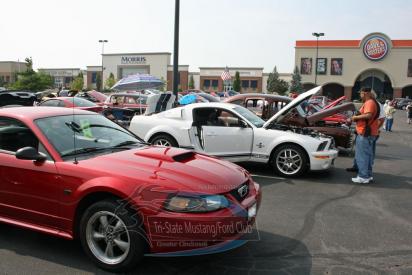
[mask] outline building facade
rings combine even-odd
[[[232,83],[234,79],[236,72],[239,72],[241,87],[241,93],[256,92],[262,92],[263,82],[263,68],[258,67],[254,68],[239,67],[239,68],[233,67],[235,68],[227,68],[232,78]],[[199,89],[209,92],[216,92],[224,90],[224,83],[221,76],[225,69],[225,67],[200,67],[199,70],[200,79],[199,80]]]
[[[103,84],[112,72],[115,77],[118,80],[131,74],[139,73],[146,74],[150,74],[162,80],[167,81],[167,76],[168,66],[170,65],[170,61],[171,53],[165,52],[158,52],[154,53],[130,53],[108,54],[104,54],[102,59],[103,63]]]
[[[385,98],[412,97],[412,40],[393,40],[383,33],[372,33],[359,40],[319,40],[319,43],[315,40],[296,41],[295,54],[295,64],[300,70],[302,77],[302,82],[307,90],[316,85],[323,85],[323,94],[332,98],[336,98],[344,95],[349,99],[355,99],[359,98],[358,90],[363,86],[368,86],[374,89],[377,93],[379,98]],[[316,62],[316,53],[318,49],[318,58]]]
[[[97,82],[98,74],[102,80],[102,66],[87,66],[86,72],[84,75],[85,88],[90,90],[91,89],[97,89]]]
[[[178,89],[180,89],[183,91],[188,89],[189,79],[189,65],[179,65],[178,68],[179,73],[178,80]],[[172,65],[168,65],[167,78],[167,82],[166,86],[168,91],[174,90],[173,89],[173,80],[174,82],[173,73],[173,67]]]
[[[82,72],[84,76],[85,72],[78,68],[42,68],[37,70],[41,73],[42,73],[50,75],[53,79],[54,84],[54,88],[65,89],[70,89],[73,80]]]
[[[270,73],[263,73],[262,84],[262,90],[263,92],[267,92],[267,82],[269,78]],[[292,74],[290,73],[279,73],[279,79],[283,80],[290,84],[292,79]]]
[[[17,80],[17,74],[20,72],[24,72],[27,68],[26,64],[25,62],[7,61],[0,61],[0,86],[6,86],[13,83]]]
[[[128,75],[138,73],[150,74],[166,82],[165,90],[173,90],[173,66],[171,63],[171,53],[165,52],[158,52],[156,53],[129,53],[103,54],[103,65],[104,69],[103,76],[103,84],[112,72],[117,80],[118,80]],[[178,86],[180,90],[185,90],[189,88],[190,77],[193,77],[194,83],[194,89],[203,90],[209,92],[214,92],[223,91],[224,85],[221,75],[226,67],[200,67],[198,72],[189,72],[189,65],[179,65],[179,69]],[[241,84],[241,92],[259,92],[266,91],[266,85],[268,74],[263,74],[263,68],[259,67],[254,67],[250,68],[246,67],[228,68],[233,82],[236,71],[239,71]],[[87,66],[87,87],[92,88],[96,87],[94,79],[101,69],[97,66]],[[291,78],[291,74],[280,74],[280,78],[289,81]]]

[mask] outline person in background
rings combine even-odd
[[[103,114],[105,117],[113,121],[116,121],[116,118],[113,114],[112,110],[108,109],[104,111]]]
[[[383,106],[383,113],[385,119],[384,111],[389,104],[390,102],[391,101],[387,99],[386,101],[385,99],[385,104]],[[386,130],[386,126],[385,128],[386,121],[383,125],[383,130]]]
[[[392,127],[394,119],[393,115],[396,111],[397,110],[393,107],[393,103],[389,103],[389,105],[384,109],[385,113],[386,122],[385,126],[385,130],[390,132],[392,131]]]
[[[377,98],[376,92],[373,89],[371,92],[372,96],[375,101],[375,103],[379,105],[378,125],[378,134],[374,142],[373,147],[373,157],[372,166],[374,163],[376,151],[376,143],[380,136],[380,131],[385,121],[385,114],[383,105],[378,101],[376,100]]]
[[[385,104],[383,106],[384,110],[389,104],[390,102],[391,101],[387,99],[386,101],[385,99]]]
[[[373,157],[373,146],[379,132],[379,122],[378,120],[380,108],[373,96],[371,92],[371,88],[363,87],[360,92],[360,96],[362,100],[363,104],[359,111],[359,114],[353,116],[352,121],[356,123],[356,133],[357,133],[355,149],[355,157],[358,168],[358,174],[356,178],[352,178],[352,182],[357,183],[368,183],[373,179],[372,175]]]
[[[407,123],[410,124],[412,123],[412,102],[409,102],[409,103],[406,108],[407,116]]]

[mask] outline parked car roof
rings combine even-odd
[[[284,102],[290,102],[292,99],[288,97],[284,96],[277,95],[271,94],[253,93],[247,93],[243,94],[239,94],[228,98],[223,101],[226,102],[231,102],[236,100],[248,98],[253,97],[268,99],[275,100],[280,100]]]
[[[95,113],[78,109],[65,108],[53,107],[32,107],[26,106],[28,107],[16,107],[12,108],[0,109],[0,116],[5,115],[13,117],[20,119],[25,119],[34,120],[40,118],[52,116],[66,115],[70,115],[95,114]]]

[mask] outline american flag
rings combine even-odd
[[[228,67],[226,67],[224,71],[223,71],[221,75],[221,79],[224,81],[231,80],[231,75],[230,75]]]

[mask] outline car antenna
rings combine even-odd
[[[76,132],[73,127],[74,127],[75,110],[74,105],[74,97],[72,97],[72,123],[71,127],[72,125],[73,137],[73,142],[75,155],[74,156],[74,162],[72,163],[77,164],[78,164],[78,162],[76,154]]]

